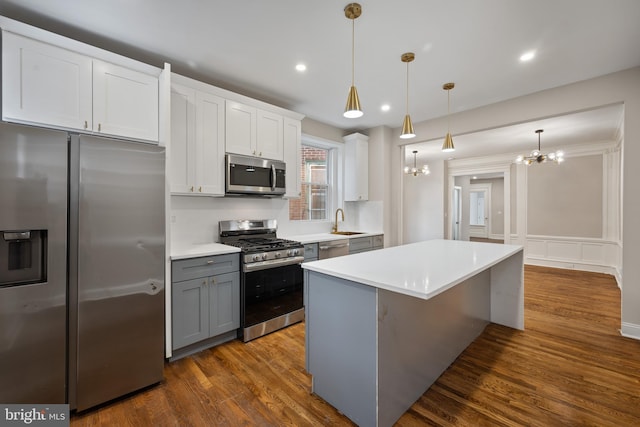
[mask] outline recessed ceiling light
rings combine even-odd
[[[473,180],[477,179],[477,176],[473,176],[472,179],[475,179]]]
[[[302,72],[306,71],[307,68],[305,64],[301,63],[300,63],[296,65],[295,68],[297,71]]]
[[[526,62],[532,60],[535,56],[535,51],[529,51],[527,52],[526,52],[520,56],[520,61],[522,62]]]
[[[381,107],[381,111],[386,112],[390,110],[390,105],[388,104],[383,104]]]

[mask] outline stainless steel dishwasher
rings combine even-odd
[[[339,256],[348,255],[349,253],[349,239],[341,239],[339,240],[335,240],[329,241],[319,242],[319,260],[326,259]]]

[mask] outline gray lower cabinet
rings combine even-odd
[[[240,325],[240,289],[239,254],[230,254],[208,257],[203,257],[174,261],[172,265],[172,346],[174,350],[180,349],[202,342],[202,348],[218,344],[214,338],[224,336],[224,342],[228,338],[235,338],[236,331]]]

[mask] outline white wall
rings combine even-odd
[[[403,222],[404,227],[402,240],[403,244],[417,242],[432,239],[440,239],[444,238],[442,223],[442,213],[444,209],[444,161],[427,162],[431,174],[414,176],[403,174]]]

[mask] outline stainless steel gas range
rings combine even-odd
[[[287,326],[304,320],[303,295],[303,275],[301,264],[304,259],[304,246],[300,242],[276,238],[277,220],[236,220],[219,222],[220,238],[221,243],[241,248],[241,333],[243,341],[246,342]]]

